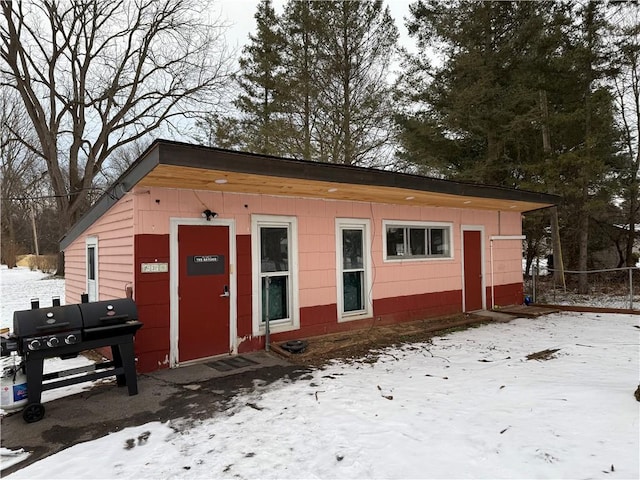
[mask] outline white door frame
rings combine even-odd
[[[481,283],[482,310],[486,310],[486,285],[485,281],[486,277],[485,270],[485,237],[484,233],[485,229],[483,225],[461,225],[461,251],[462,281],[461,288],[462,286],[462,308],[464,313],[466,311],[465,278],[464,231],[478,231],[480,232],[481,276],[482,274]]]
[[[237,292],[235,222],[233,219],[219,219],[215,218],[210,220],[189,218],[170,218],[170,308],[170,347],[169,364],[171,369],[179,366],[178,338],[179,334],[179,303],[178,292],[179,270],[179,260],[178,227],[182,225],[213,226],[228,226],[229,236],[229,287],[230,291],[229,328],[230,335],[229,344],[233,353],[237,353]]]

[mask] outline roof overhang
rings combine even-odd
[[[149,148],[113,185],[67,234],[61,241],[61,249],[65,248],[128,191],[136,187],[155,187],[300,197],[417,206],[524,212],[553,206],[559,202],[559,196],[498,187],[451,181],[403,173],[342,165],[297,160],[231,151],[157,139]]]

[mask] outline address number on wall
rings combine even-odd
[[[141,273],[168,273],[168,263],[141,263]]]

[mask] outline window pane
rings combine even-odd
[[[391,257],[404,255],[404,229],[397,227],[387,227],[386,235],[387,243],[387,256]]]
[[[268,313],[270,320],[284,319],[289,318],[288,309],[288,276],[275,276],[271,277],[262,277],[262,322],[265,322]],[[270,282],[268,294],[268,306],[267,303],[267,278],[270,278]]]
[[[363,230],[345,229],[342,234],[343,238],[343,269],[356,269],[363,268]]]
[[[431,228],[430,231],[430,254],[432,255],[449,256],[448,229],[440,228]]]
[[[285,227],[260,227],[261,255],[261,272],[288,271],[288,229]]]
[[[95,247],[89,246],[87,249],[87,278],[90,280],[95,280]]]
[[[412,256],[424,256],[426,243],[425,238],[425,232],[426,232],[424,228],[415,229],[415,228],[409,229],[410,247],[410,252]]]
[[[344,312],[357,311],[364,310],[363,297],[363,278],[364,272],[360,271],[356,272],[343,272],[343,296]]]

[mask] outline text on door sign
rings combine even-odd
[[[216,255],[208,255],[206,256],[194,256],[193,259],[194,263],[209,263],[216,262],[220,261],[220,257]]]
[[[195,255],[187,257],[186,271],[188,276],[199,275],[218,275],[225,274],[226,267],[225,256],[223,255]]]

